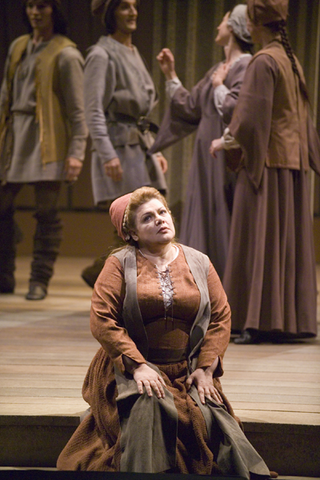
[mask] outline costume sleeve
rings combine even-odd
[[[156,137],[155,141],[150,150],[150,153],[154,153],[170,146],[192,133],[196,130],[200,122],[202,113],[201,110],[200,97],[202,88],[207,81],[207,75],[200,82],[189,91],[182,85],[177,88],[164,115],[159,131]]]
[[[230,131],[228,127],[224,130],[223,137],[222,135],[221,140],[224,150],[232,150],[238,148],[240,148],[240,146],[236,139],[230,134]]]
[[[97,152],[102,165],[114,158],[118,156],[111,142],[108,132],[105,114],[107,108],[112,99],[116,83],[116,75],[114,67],[107,54],[100,46],[93,46],[86,59],[85,65],[84,80],[85,116],[88,127],[94,148]]]
[[[220,115],[221,117],[223,114],[222,108],[227,96],[230,92],[230,90],[223,84],[221,84],[214,89],[214,101],[216,108]]]
[[[83,161],[85,156],[86,142],[88,134],[84,116],[83,83],[83,67],[84,63],[83,58],[79,50],[73,47],[65,47],[59,55],[58,63],[59,71],[59,83],[62,94],[66,113],[70,127],[70,142],[68,150],[68,156],[76,158]]]
[[[216,358],[219,357],[220,361],[218,366],[214,374],[215,377],[220,377],[223,373],[223,357],[229,343],[231,327],[231,311],[223,288],[220,280],[213,266],[210,261],[208,279],[208,287],[211,305],[211,320],[202,344],[198,360],[197,367],[200,368],[209,367]]]
[[[273,96],[279,72],[278,67],[275,61],[271,56],[265,54],[261,54],[254,58],[248,67],[246,72],[237,104],[229,127],[231,135],[238,141],[242,148],[244,153],[244,162],[248,176],[255,189],[258,190],[260,185],[265,164],[267,158],[271,127],[273,103]]]
[[[182,84],[179,78],[177,77],[174,78],[166,81],[166,94],[167,98],[172,99],[175,93],[180,86],[182,86]]]
[[[201,118],[201,111],[200,96],[203,85],[205,83],[205,79],[203,79],[195,86],[194,86],[190,92],[182,85],[177,89],[172,99],[172,112],[175,118],[179,118],[183,121],[192,125],[198,124]]]
[[[136,345],[129,336],[122,322],[122,311],[125,292],[124,272],[118,259],[111,255],[106,261],[104,267],[99,276],[95,284],[92,297],[90,319],[90,323],[92,334],[99,342],[122,373],[125,370],[122,359],[122,355],[126,355],[138,363],[146,363],[146,361],[137,348]]]

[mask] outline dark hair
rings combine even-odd
[[[63,13],[60,2],[56,0],[43,0],[45,4],[51,5],[53,12],[52,10],[53,31],[57,34],[66,35],[67,31],[67,22]],[[28,28],[28,32],[31,33],[32,29],[26,12],[26,8],[28,0],[23,0],[23,21]]]
[[[120,4],[122,0],[111,0],[111,1],[107,9],[104,20],[104,23],[106,27],[106,31],[107,35],[112,34],[114,34],[117,28],[117,26],[115,16],[115,11]],[[137,0],[137,7],[139,7],[139,0]]]
[[[253,54],[254,52],[254,48],[253,44],[250,44],[242,40],[233,33],[233,35],[238,45],[242,52],[247,53]]]
[[[301,76],[297,66],[293,50],[289,41],[289,40],[286,28],[286,20],[281,20],[281,21],[265,24],[265,27],[269,28],[273,33],[280,33],[281,38],[281,42],[292,65],[292,69],[295,75],[298,77],[299,81],[300,90],[305,100],[309,102],[309,97],[306,84]]]

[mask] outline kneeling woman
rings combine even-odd
[[[261,458],[247,440],[234,417],[232,409],[222,391],[219,378],[223,373],[223,356],[229,343],[231,315],[227,299],[217,274],[207,256],[191,248],[174,243],[175,228],[166,201],[156,189],[143,187],[114,201],[110,209],[111,218],[120,236],[128,242],[128,246],[113,253],[107,260],[94,288],[91,312],[91,331],[101,345],[89,368],[83,387],[83,397],[90,405],[90,410],[58,458],[58,468],[66,470],[95,470],[157,473],[165,471],[204,474],[237,474],[249,479],[254,474],[269,478],[270,472]]]

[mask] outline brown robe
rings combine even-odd
[[[230,225],[230,214],[232,206],[235,175],[226,169],[224,158],[224,152],[218,152],[217,157],[214,162],[209,152],[209,148],[212,140],[221,136],[225,127],[230,122],[237,100],[246,68],[251,58],[250,55],[244,55],[233,64],[229,71],[224,83],[230,91],[226,96],[222,109],[223,117],[219,113],[214,102],[214,89],[212,85],[212,74],[219,67],[220,63],[211,68],[200,82],[189,91],[182,86],[177,89],[164,116],[159,132],[152,148],[153,152],[164,149],[197,130],[189,173],[187,191],[181,222],[179,241],[183,244],[188,245],[208,255],[221,279],[224,272],[228,249]]]
[[[213,421],[211,414],[203,414],[195,391],[190,396],[185,385],[188,374],[188,367],[185,353],[188,353],[189,333],[200,304],[200,293],[180,245],[179,255],[169,266],[174,293],[173,304],[164,316],[164,305],[157,270],[151,262],[137,252],[137,292],[140,310],[148,337],[149,351],[147,360],[151,361],[162,352],[165,359],[180,352],[180,360],[157,363],[155,367],[159,369],[166,384],[166,402],[151,399],[135,392],[135,382],[125,374],[122,359],[123,353],[139,363],[147,362],[129,336],[123,324],[122,313],[126,292],[123,269],[118,259],[113,256],[109,257],[96,283],[92,300],[91,323],[92,332],[102,345],[92,362],[83,385],[83,398],[91,405],[90,413],[80,425],[59,457],[57,465],[59,469],[70,470],[133,471],[155,471],[169,470],[173,472],[206,474],[237,473],[236,465],[243,462],[243,454],[231,461],[229,453],[233,448],[225,448],[226,458],[219,449],[221,430]],[[207,279],[209,300],[211,307],[210,320],[198,357],[197,367],[208,367],[217,356],[220,361],[213,380],[216,387],[221,393],[225,407],[212,404],[211,409],[220,411],[216,420],[227,424],[232,441],[245,445],[244,456],[248,457],[256,473],[268,471],[264,463],[251,446],[247,448],[247,441],[233,417],[232,408],[222,392],[219,376],[223,373],[222,360],[229,341],[230,327],[230,309],[220,281],[212,265],[208,263],[209,271]],[[144,423],[148,426],[153,421],[151,444],[155,446],[149,469],[145,464],[151,458],[141,458],[125,446],[129,440],[140,445],[141,456],[145,455],[145,450],[150,450],[150,445],[143,446],[150,429],[144,429]],[[162,429],[166,440],[164,450],[158,445],[163,440]],[[166,419],[161,428],[157,428],[164,414]],[[221,469],[217,464],[218,453],[221,460]],[[247,463],[243,468],[249,478]],[[211,431],[211,442],[207,431]],[[127,415],[130,410],[135,414]],[[138,430],[144,434],[137,435]],[[127,392],[132,389],[132,395]],[[229,446],[229,436],[226,442]]]
[[[279,88],[283,88],[286,81],[295,84],[291,63],[281,45],[276,41],[274,46],[270,46],[255,56],[248,67],[233,119],[229,127],[231,133],[241,145],[244,153],[244,165],[238,175],[235,192],[228,258],[223,282],[232,311],[232,329],[236,331],[251,328],[266,332],[278,332],[279,336],[307,337],[317,335],[316,302],[317,292],[312,224],[310,212],[310,198],[307,172],[302,166],[305,162],[301,156],[294,168],[288,168],[292,159],[270,157],[270,138],[275,138],[288,130],[286,122],[297,116],[296,107],[284,117],[282,131],[273,114],[281,114],[280,104],[274,105],[274,98],[279,97]],[[303,127],[303,132],[308,131],[308,155],[310,166],[320,173],[320,143],[311,121]],[[301,104],[305,101],[297,87],[299,97],[293,104]],[[281,68],[275,59],[281,54]],[[305,152],[305,142],[300,148],[300,152]],[[271,56],[273,48],[276,55]]]

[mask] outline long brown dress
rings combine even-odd
[[[174,440],[166,448],[173,451],[170,472],[209,474],[221,474],[222,470],[217,466],[217,451],[221,435],[219,428],[215,425],[215,438],[210,443],[205,420],[200,409],[187,391],[185,382],[188,374],[187,359],[190,329],[199,308],[200,294],[180,245],[178,257],[168,266],[173,303],[165,308],[161,282],[156,266],[137,252],[137,289],[138,301],[148,338],[149,348],[148,360],[158,367],[166,383],[166,396],[172,397],[178,415],[177,426],[168,436]],[[90,413],[82,422],[60,455],[57,465],[61,470],[80,470],[125,471],[121,463],[124,450],[119,416],[122,408],[129,409],[128,399],[119,405],[120,386],[115,379],[115,369],[124,373],[122,358],[123,353],[139,363],[146,361],[123,326],[121,314],[125,296],[124,272],[118,259],[110,256],[96,283],[92,299],[91,326],[93,334],[102,345],[92,362],[83,385],[83,397],[90,405]],[[244,436],[233,417],[232,408],[222,392],[218,376],[223,375],[223,356],[228,344],[230,332],[230,309],[218,275],[210,263],[208,278],[208,286],[211,308],[211,319],[199,353],[197,367],[208,367],[217,356],[220,360],[213,383],[221,393],[225,407],[225,413],[234,423],[239,432]],[[137,408],[133,431],[134,443],[143,443],[145,434],[143,428],[144,422],[152,422],[154,413],[151,400],[143,400],[146,394],[134,396],[134,406],[141,401],[151,405],[151,411]],[[144,471],[145,465],[133,454],[133,466],[129,471]],[[161,455],[161,449],[153,436],[151,442],[155,444],[154,458]],[[172,424],[170,420],[161,427],[171,430]],[[232,461],[226,466],[232,474],[234,466]],[[162,471],[153,466],[153,471]],[[231,434],[236,438],[239,433]]]
[[[281,112],[280,105],[274,105],[274,100],[279,94],[278,89],[288,81],[295,82],[290,60],[279,42],[275,42],[256,56],[248,67],[233,119],[229,127],[231,133],[240,143],[244,153],[244,165],[238,175],[235,191],[228,258],[223,282],[232,311],[232,330],[255,329],[266,333],[266,338],[279,339],[286,337],[311,337],[317,335],[316,301],[317,291],[308,174],[301,158],[301,150],[308,148],[306,159],[319,175],[320,169],[320,143],[313,126],[309,121],[308,138],[300,148],[296,168],[287,167],[293,159],[280,154],[269,156],[270,135],[286,135],[290,138],[295,132],[284,133],[287,123],[283,122],[283,130],[274,131],[274,111]],[[271,55],[273,50],[279,56],[283,65],[287,65],[284,75],[276,60]],[[296,117],[296,111],[291,111],[287,117],[290,121]],[[298,98],[293,101],[304,102],[297,86]]]
[[[230,91],[226,96],[221,109],[223,116],[219,113],[214,100],[214,89],[212,85],[212,74],[219,67],[220,63],[211,68],[200,82],[189,91],[182,86],[177,89],[164,116],[161,126],[151,151],[161,150],[196,131],[196,135],[188,179],[187,193],[183,210],[179,235],[179,241],[183,244],[188,245],[208,255],[221,279],[224,272],[228,249],[230,226],[230,213],[232,206],[235,175],[226,169],[224,158],[224,152],[218,152],[217,158],[214,162],[209,152],[210,143],[213,139],[221,136],[226,125],[230,122],[247,66],[251,58],[250,54],[243,54],[231,67],[225,80],[224,84]]]

